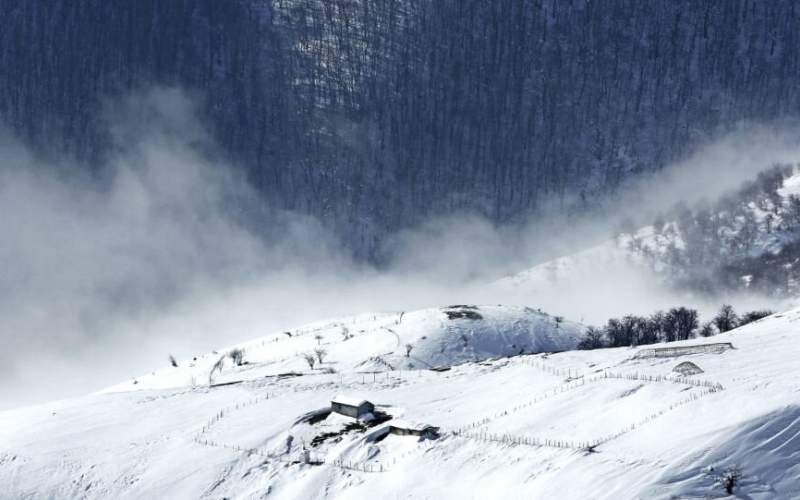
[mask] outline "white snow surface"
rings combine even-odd
[[[368,402],[367,400],[354,396],[339,394],[334,397],[331,401],[333,404],[333,402],[341,404],[348,406],[357,407],[361,406],[363,404]]]
[[[99,394],[0,412],[0,498],[126,498],[427,499],[545,498],[550,499],[727,498],[717,478],[731,466],[742,473],[734,497],[752,499],[800,499],[800,309],[778,314],[718,336],[670,344],[679,346],[731,341],[735,349],[665,358],[635,358],[637,347],[524,355],[488,359],[489,355],[513,355],[512,345],[563,347],[581,327],[523,309],[480,307],[484,320],[447,319],[439,308],[405,314],[398,325],[399,314],[368,315],[318,324],[244,344],[246,366],[225,365],[213,388],[189,379],[206,374],[218,355],[209,355],[136,379]],[[376,403],[376,413],[441,427],[439,440],[387,434],[388,421],[366,429],[345,416],[326,413],[331,398],[344,393]],[[312,370],[296,355],[319,345],[328,351],[322,370]],[[705,371],[685,379],[672,372],[674,366],[689,359]],[[382,373],[359,373],[363,359],[381,357],[370,368],[384,367]],[[451,366],[447,371],[398,369],[404,364]],[[405,358],[405,343],[414,343],[410,358]],[[303,463],[303,447],[309,448],[309,463]],[[273,376],[291,370],[296,376]],[[342,325],[353,335],[345,340]]]
[[[586,327],[529,308],[509,306],[485,306],[459,305],[405,312],[366,314],[310,324],[296,329],[278,333],[178,362],[178,368],[168,367],[127,381],[107,389],[103,392],[195,386],[208,383],[212,366],[222,357],[224,361],[223,371],[214,375],[213,383],[220,383],[292,373],[306,373],[310,371],[304,355],[316,355],[314,350],[323,349],[323,363],[317,363],[313,372],[328,371],[366,373],[449,366],[466,362],[523,353],[555,352],[574,349]],[[245,365],[235,367],[226,354],[235,349],[243,349]],[[477,313],[483,319],[448,319],[447,311],[458,313]]]

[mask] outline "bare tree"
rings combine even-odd
[[[725,470],[722,475],[719,479],[720,484],[724,489],[727,494],[732,494],[738,485],[741,479],[741,472],[738,467],[734,466]]]
[[[714,335],[718,333],[713,322],[704,322],[700,329],[699,334],[703,337],[709,337]]]
[[[620,347],[626,345],[626,341],[623,326],[619,319],[615,318],[610,318],[607,322],[605,329],[606,334],[610,347]]]
[[[732,306],[727,304],[723,304],[716,316],[714,317],[713,322],[721,334],[738,327],[739,319]]]
[[[236,366],[242,366],[244,358],[244,350],[239,348],[235,348],[228,353],[228,357],[229,356]]]
[[[324,337],[320,334],[316,334],[314,338],[317,340],[318,345],[320,345],[323,338]]]
[[[792,224],[796,225],[800,224],[800,196],[794,195],[790,195],[788,199],[788,203],[787,212],[786,218],[790,220]]]
[[[653,336],[652,343],[654,343],[666,340],[665,321],[665,313],[662,311],[657,311],[648,318],[648,322],[650,323],[650,327],[653,331]]]
[[[765,227],[767,233],[772,233],[774,229],[775,216],[771,213],[767,213],[764,217],[764,221]]]
[[[590,350],[605,347],[605,344],[602,331],[594,327],[588,327],[583,339],[579,343],[577,347],[582,350]]]
[[[311,370],[312,369],[313,370],[316,363],[316,359],[314,355],[315,354],[311,354],[307,353],[302,355],[304,359],[308,364]]]
[[[316,349],[315,348],[314,352],[320,364],[323,363],[323,360],[327,352],[326,350],[320,347]]]
[[[757,321],[774,313],[770,310],[753,310],[755,311],[746,312],[741,316],[739,326],[743,326],[752,322]]]
[[[699,325],[698,314],[697,310],[680,307],[677,310],[678,340],[685,340],[694,337],[697,329]]]
[[[661,334],[661,320],[657,313],[648,318],[640,318],[637,330],[637,344],[641,345],[652,344],[658,342]]]
[[[212,385],[214,373],[218,371],[219,372],[221,373],[224,363],[225,355],[222,355],[212,367],[212,368],[209,374],[209,385]]]
[[[615,347],[628,346],[636,344],[638,327],[643,319],[632,315],[627,315],[620,319],[613,318],[608,320],[606,327],[606,333],[609,340],[610,347]]]
[[[698,314],[696,310],[686,308],[681,306],[669,310],[665,317],[665,325],[666,341],[683,340],[691,338],[698,326]]]

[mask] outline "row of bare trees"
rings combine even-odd
[[[685,340],[698,336],[708,337],[734,329],[772,314],[770,310],[755,310],[738,315],[730,305],[724,304],[712,320],[701,324],[697,310],[681,306],[672,308],[667,311],[658,311],[649,316],[627,315],[621,318],[610,318],[603,328],[589,327],[579,345],[579,349],[594,349],[606,347],[614,347],[631,346]]]
[[[321,347],[317,347],[311,352],[302,354],[303,359],[305,360],[308,365],[310,369],[315,369],[314,368],[317,363],[322,364],[328,351]]]

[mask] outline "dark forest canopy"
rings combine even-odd
[[[794,0],[713,2],[613,0],[604,1],[324,0],[84,0],[75,2],[0,0],[0,69],[0,120],[29,144],[101,166],[110,141],[99,111],[104,99],[151,85],[180,86],[201,95],[203,119],[229,159],[246,169],[251,180],[277,206],[315,215],[337,230],[356,252],[369,256],[382,236],[435,214],[469,210],[503,223],[535,210],[545,200],[573,195],[582,210],[635,174],[661,169],[705,140],[743,121],[769,121],[799,115],[800,6]]]

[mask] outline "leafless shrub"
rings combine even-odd
[[[736,466],[732,466],[724,471],[720,477],[718,481],[728,495],[732,494],[738,485],[741,480],[741,473],[740,469]]]
[[[229,356],[236,366],[242,366],[244,359],[244,350],[239,348],[235,348],[228,353],[228,357]]]
[[[213,385],[213,377],[216,371],[221,373],[224,363],[225,355],[222,355],[217,361],[212,367],[212,368],[209,374],[209,385]]]
[[[313,370],[314,367],[316,363],[316,359],[314,355],[315,354],[311,354],[307,353],[302,355],[304,359],[312,370]]]

